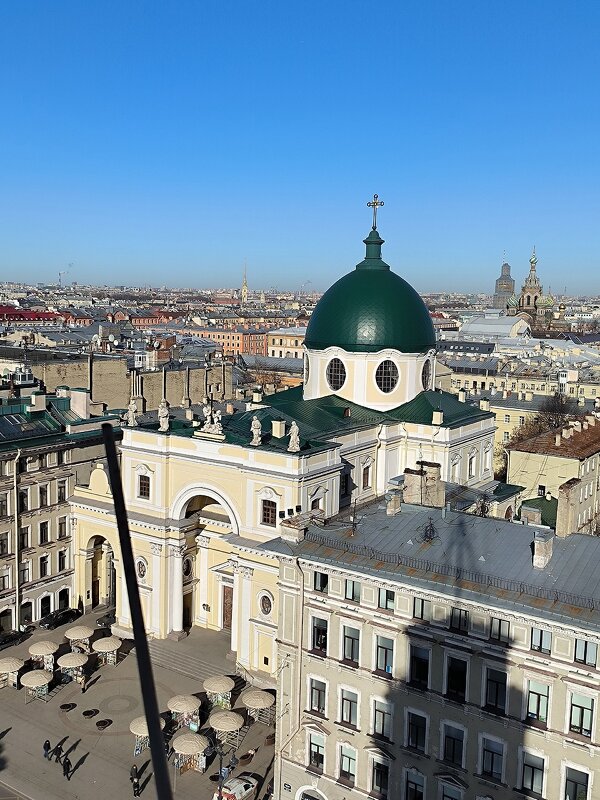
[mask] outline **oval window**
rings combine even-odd
[[[428,359],[424,364],[422,370],[422,385],[424,390],[430,390],[431,374],[431,363]]]
[[[260,599],[260,605],[262,613],[267,616],[271,613],[272,607],[272,602],[271,598],[267,595],[262,595]]]
[[[378,387],[383,393],[388,393],[394,390],[398,382],[399,376],[398,368],[394,362],[390,360],[383,360],[376,369],[375,378]]]
[[[339,390],[345,382],[346,378],[346,371],[343,362],[337,358],[333,358],[329,363],[326,370],[326,376],[328,384],[333,391]]]

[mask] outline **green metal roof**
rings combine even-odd
[[[523,501],[521,505],[521,509],[518,517],[522,517],[523,508],[531,508],[541,510],[541,524],[556,529],[556,524],[558,504],[558,499],[553,497],[548,500],[544,497],[535,497]]]
[[[422,299],[412,286],[391,270],[381,257],[381,247],[383,241],[376,230],[372,230],[364,241],[366,245],[366,258],[356,266],[354,271],[344,276],[327,290],[317,305],[310,319],[305,338],[305,344],[308,349],[322,350],[332,346],[337,346],[349,352],[375,352],[389,348],[406,353],[424,352],[435,346],[435,333],[429,313]]]
[[[460,402],[455,395],[446,392],[429,390],[420,393],[410,401],[388,412],[388,416],[399,421],[421,424],[432,425],[433,411],[443,411],[442,427],[457,427],[463,424],[468,424],[477,419],[489,418],[494,416],[492,412],[483,411],[469,403]]]

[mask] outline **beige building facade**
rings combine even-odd
[[[303,520],[266,548],[278,555],[280,567],[278,714],[274,798],[298,800],[343,800],[352,797],[407,800],[510,800],[520,795],[557,800],[591,800],[597,795],[597,761],[600,745],[597,674],[599,637],[596,584],[588,585],[585,597],[545,590],[545,573],[552,574],[556,591],[585,585],[569,578],[572,549],[558,546],[552,533],[507,523],[403,505],[395,516],[376,509],[355,529],[347,519],[332,520],[323,530]],[[599,561],[598,547],[591,556],[584,537],[575,535],[571,543],[583,566],[588,558]],[[434,527],[432,538],[424,540],[418,533],[429,525]],[[454,579],[465,569],[471,570],[465,583]],[[510,577],[521,574],[521,585]]]

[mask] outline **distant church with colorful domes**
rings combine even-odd
[[[545,295],[537,270],[538,261],[534,247],[529,261],[530,269],[518,296],[514,291],[515,282],[510,275],[510,266],[506,261],[502,264],[500,277],[496,281],[496,290],[494,294],[493,304],[494,308],[504,308],[508,316],[520,316],[530,322],[532,329],[540,330],[565,327],[564,317],[565,309],[564,304],[557,305],[555,298],[549,293]],[[508,291],[510,286],[512,293]]]

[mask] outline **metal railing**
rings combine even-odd
[[[535,586],[527,583],[466,569],[452,565],[408,556],[395,552],[387,552],[361,544],[340,539],[310,530],[305,533],[305,540],[317,544],[336,550],[349,553],[394,566],[417,570],[433,576],[441,575],[460,581],[464,581],[483,586],[511,592],[591,610],[599,610],[600,600],[553,589]]]

